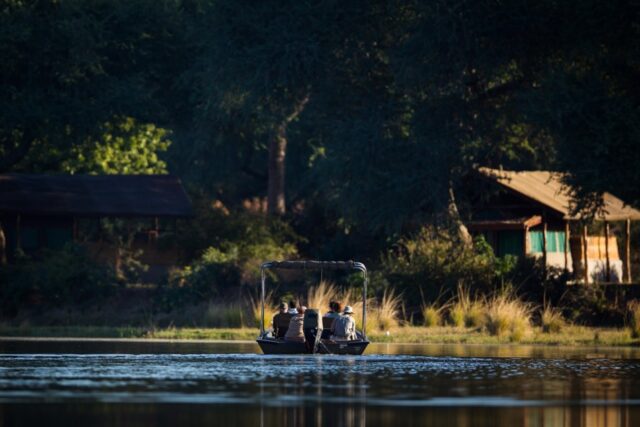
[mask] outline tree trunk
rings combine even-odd
[[[285,203],[285,164],[287,140],[286,135],[287,123],[282,122],[277,128],[273,135],[269,144],[268,175],[268,193],[267,202],[268,210],[269,214],[282,215],[286,212]]]
[[[472,238],[467,228],[462,221],[458,210],[456,202],[452,185],[450,183],[449,190],[449,196],[448,213],[450,220],[454,226],[459,239],[466,246],[471,246],[473,242]]]
[[[285,193],[285,166],[287,142],[287,130],[290,123],[300,115],[309,100],[309,92],[297,102],[293,112],[278,124],[275,129],[269,142],[268,163],[268,178],[267,207],[268,213],[274,215],[282,215],[286,212]]]

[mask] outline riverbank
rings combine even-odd
[[[513,344],[536,345],[591,346],[597,345],[614,346],[640,346],[640,339],[632,338],[628,329],[584,327],[582,326],[568,326],[558,333],[544,333],[539,327],[515,342],[507,336],[493,336],[485,332],[467,328],[443,327],[408,327],[394,328],[387,332],[374,332],[368,334],[369,339],[376,343],[454,344]],[[118,338],[188,340],[226,340],[230,341],[253,340],[257,337],[257,330],[253,328],[157,328],[153,329],[138,327],[62,326],[47,327],[42,326],[0,326],[0,337],[76,338]]]

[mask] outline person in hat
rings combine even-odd
[[[283,338],[289,326],[290,320],[292,315],[288,313],[288,304],[285,302],[281,302],[279,306],[279,312],[274,316],[272,321],[274,334],[275,338]]]
[[[333,327],[333,333],[330,338],[335,341],[349,341],[357,339],[356,332],[356,328],[355,321],[353,317],[353,311],[352,307],[347,305],[344,309],[343,314],[338,318],[334,320]]]
[[[284,337],[285,341],[300,342],[305,343],[304,326],[304,314],[306,310],[306,306],[301,306],[297,311],[298,314],[295,315],[291,318],[288,329]]]

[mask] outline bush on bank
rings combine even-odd
[[[513,257],[499,258],[494,255],[492,249],[481,236],[475,239],[473,245],[462,244],[458,239],[446,230],[433,227],[425,227],[411,237],[400,239],[394,247],[383,256],[381,264],[380,274],[388,285],[395,287],[408,301],[434,301],[444,296],[451,297],[459,286],[473,288],[476,292],[488,293],[492,291],[514,270],[516,263]]]
[[[13,264],[3,266],[0,270],[0,305],[3,316],[15,314],[21,306],[30,305],[49,307],[67,304],[80,304],[111,295],[117,288],[117,278],[112,268],[97,263],[91,259],[84,248],[75,244],[67,244],[62,250],[52,251],[45,251],[36,258],[20,255]]]

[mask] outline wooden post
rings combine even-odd
[[[632,283],[631,268],[631,254],[630,250],[631,244],[630,245],[631,227],[631,220],[626,218],[625,235],[625,265],[626,283]]]
[[[568,221],[565,221],[565,225],[564,246],[564,267],[565,273],[568,273],[568,261],[569,241],[570,227]]]
[[[584,265],[584,280],[585,284],[589,284],[588,258],[588,239],[587,226],[585,225],[583,226],[582,237],[583,261]]]
[[[547,281],[546,283],[547,275],[547,229],[548,225],[547,225],[546,218],[543,223],[543,279],[543,307],[546,307],[547,303]]]
[[[605,266],[605,275],[607,283],[611,282],[610,266],[609,243],[610,229],[610,225],[608,221],[605,221],[604,227],[605,237],[605,259],[606,263]]]
[[[548,226],[546,220],[543,223],[543,271],[546,279],[547,263],[547,230]]]
[[[528,239],[528,235],[529,227],[525,226],[524,229],[523,248],[523,259],[525,258],[529,251]]]

